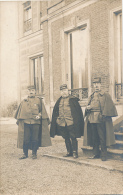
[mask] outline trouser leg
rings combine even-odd
[[[37,142],[33,142],[32,145],[32,155],[37,155],[38,143]]]
[[[27,157],[28,155],[28,144],[24,143],[23,146],[23,152]]]
[[[92,133],[93,147],[93,153],[96,157],[96,155],[100,155],[99,146],[99,142],[100,144],[99,139],[97,128],[97,124],[95,123],[96,124],[92,123],[91,125]]]
[[[108,156],[107,155],[106,139],[106,130],[105,123],[98,123],[97,126],[98,135],[100,140],[101,150],[101,158]]]
[[[72,154],[73,153],[72,148],[72,146],[69,134],[67,127],[65,127],[64,132],[62,136],[65,140],[66,150],[67,148],[67,154]]]
[[[78,142],[76,138],[74,127],[73,125],[69,126],[68,127],[69,135],[72,141],[72,147],[73,153],[73,157],[76,158],[78,157]]]
[[[78,142],[75,137],[73,140],[72,138],[72,144],[73,152],[73,156],[74,158],[78,158]]]
[[[73,152],[79,153],[78,152],[78,142],[76,138],[71,138],[72,140],[72,144]]]
[[[71,156],[73,152],[72,151],[72,147],[70,138],[69,133],[66,125],[64,128],[63,126],[59,126],[58,124],[57,129],[58,127],[59,136],[60,134],[65,141],[65,143],[67,151],[67,155],[65,156],[69,156],[69,153]]]
[[[72,148],[72,147],[71,143],[70,138],[65,138],[65,143],[67,151],[68,154],[72,154],[73,153]]]
[[[36,124],[35,124],[33,125],[32,126],[32,154],[35,155],[37,154],[38,145],[39,133],[40,125]]]
[[[28,155],[28,148],[30,140],[30,126],[28,124],[24,124],[24,137],[23,148],[23,152],[27,157]]]

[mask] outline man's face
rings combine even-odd
[[[34,90],[36,89],[29,89],[28,91],[28,95],[31,96],[35,96],[36,91]]]
[[[68,97],[69,94],[68,89],[62,89],[61,91],[61,95],[64,99],[64,97]]]
[[[96,92],[100,91],[101,87],[101,83],[94,83],[94,87]]]

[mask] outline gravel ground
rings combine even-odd
[[[45,148],[40,148],[38,151],[38,160],[31,160],[31,150],[29,153],[29,158],[25,160],[18,160],[19,156],[22,154],[22,150],[16,148],[17,142],[17,125],[2,125],[1,128],[1,189],[0,194],[9,195],[13,194],[14,195],[69,195],[92,194],[123,194],[123,186],[122,188],[123,180],[123,174],[115,171],[110,171],[96,167],[92,167],[87,165],[81,165],[74,163],[64,161],[60,160],[47,158],[42,156],[44,153],[51,154],[56,152],[59,153],[66,152],[65,146],[63,140],[59,138],[52,139],[52,146]]]

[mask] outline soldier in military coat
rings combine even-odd
[[[93,156],[89,158],[91,158],[94,159],[102,157],[101,158],[102,161],[106,161],[107,157],[107,147],[115,144],[115,139],[114,134],[112,121],[112,117],[116,117],[117,115],[116,107],[115,106],[109,94],[105,92],[101,91],[101,79],[99,76],[98,78],[94,78],[93,82],[95,90],[91,95],[89,98],[87,107],[86,108],[85,113],[86,117],[84,131],[84,140],[83,144],[84,146],[88,146],[88,145],[93,147]],[[101,155],[100,153],[99,146],[101,146]]]
[[[23,100],[20,104],[15,115],[16,120],[17,118],[18,130],[18,146],[19,148],[23,148],[23,154],[20,158],[20,159],[24,159],[28,158],[28,149],[31,149],[32,151],[32,158],[35,159],[37,158],[37,151],[40,146],[50,146],[51,144],[48,126],[49,122],[49,118],[48,116],[42,100],[38,97],[35,96],[36,91],[34,86],[28,86],[28,98]]]
[[[67,155],[66,153],[65,157],[73,156],[74,158],[78,158],[78,143],[77,138],[79,138],[83,135],[84,129],[84,122],[82,110],[79,104],[79,99],[70,95],[69,95],[67,86],[68,85],[64,84],[60,86],[61,96],[57,101],[54,107],[52,117],[50,132],[50,136],[53,137],[56,135],[62,136],[65,141],[66,148],[67,150]]]

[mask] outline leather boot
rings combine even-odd
[[[28,158],[29,157],[24,154],[19,158],[20,160]]]
[[[78,158],[78,141],[75,139],[77,138],[73,139],[72,140],[73,153],[73,158]]]
[[[37,151],[33,151],[32,149],[32,159],[37,159]]]
[[[72,147],[70,139],[65,139],[66,149],[67,149],[67,153],[64,157],[74,156],[73,155]]]
[[[78,158],[78,153],[75,151],[73,151],[73,157],[74,159]]]
[[[37,152],[38,146],[38,142],[33,142],[32,147],[32,159],[37,159]]]
[[[24,159],[26,158],[22,158],[25,156],[27,159],[28,155],[28,143],[24,143],[23,146],[23,153],[24,153],[22,157],[20,159]]]

